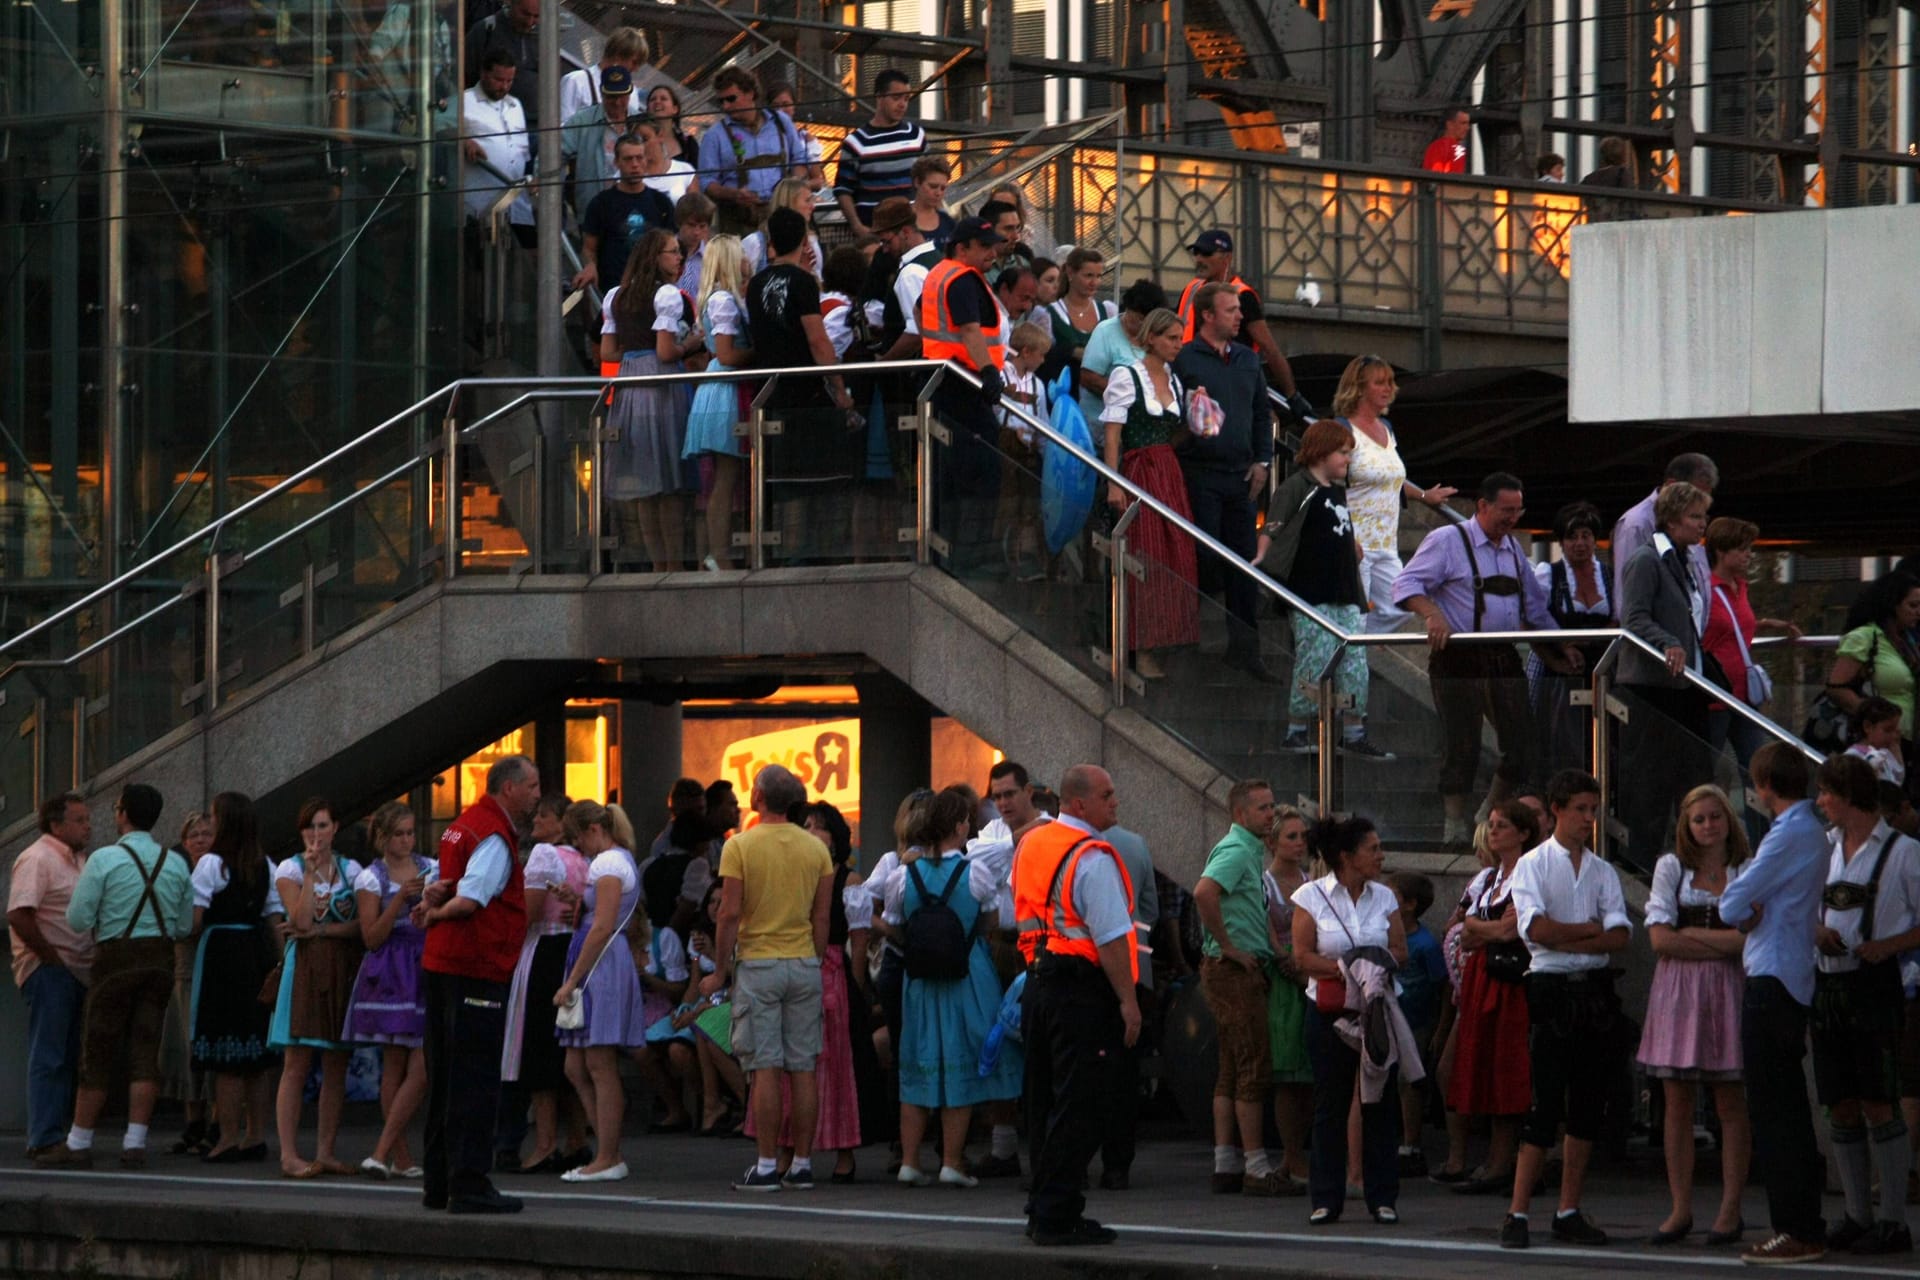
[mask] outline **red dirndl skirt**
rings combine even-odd
[[[1446,1101],[1449,1108],[1461,1114],[1506,1116],[1526,1113],[1532,1104],[1529,1056],[1529,1013],[1524,984],[1504,982],[1488,974],[1484,949],[1466,954],[1458,1000],[1458,1024],[1454,1069]]]
[[[1128,584],[1129,644],[1137,652],[1199,643],[1199,601],[1195,545],[1191,537],[1150,509],[1142,512],[1131,525],[1127,536],[1129,551],[1145,563],[1146,579]],[[1183,475],[1171,445],[1160,444],[1125,452],[1120,468],[1124,477],[1188,521],[1192,516]]]

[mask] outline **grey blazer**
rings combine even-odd
[[[1692,604],[1693,579],[1683,554],[1679,567],[1662,557],[1651,541],[1637,549],[1621,571],[1622,597],[1617,603],[1624,629],[1660,650],[1678,646],[1685,651],[1689,667],[1698,666],[1700,651]],[[1620,680],[1627,683],[1673,688],[1686,687],[1688,680],[1670,675],[1663,664],[1634,647],[1622,655]]]

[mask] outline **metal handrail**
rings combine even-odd
[[[1261,590],[1289,605],[1343,645],[1380,646],[1423,646],[1429,643],[1424,633],[1348,633],[1267,574],[1093,456],[1017,405],[1003,403],[1002,409],[1025,422],[1054,446],[1061,448],[1125,491],[1241,573],[1251,578]],[[1540,631],[1460,633],[1449,637],[1448,644],[1544,644],[1603,639],[1635,646],[1656,661],[1664,662],[1664,653],[1623,628]],[[1777,739],[1794,745],[1815,762],[1825,757],[1790,732],[1691,670],[1682,673],[1687,683],[1696,687]],[[981,385],[977,375],[956,363],[948,371],[977,387]],[[1617,643],[1602,662],[1610,665],[1619,651]]]
[[[610,388],[684,382],[699,379],[726,381],[832,376],[836,368],[810,365],[776,369],[716,369],[695,373],[549,378],[469,378],[456,380],[305,467],[146,562],[104,584],[0,646],[2,654],[90,604],[151,575],[151,565],[205,540],[215,547],[229,524],[445,398],[450,409],[464,388],[536,387],[475,424],[476,428],[532,398],[582,398],[604,396]],[[1049,423],[1008,402],[1003,410],[1125,492],[1253,582],[1261,591],[1293,608],[1342,645],[1415,646],[1429,643],[1418,633],[1347,633],[1305,600],[1115,470],[1097,456],[1055,432]],[[1614,643],[1601,665],[1612,666],[1622,643],[1636,647],[1653,660],[1664,661],[1662,652],[1625,629],[1591,629],[1462,633],[1449,638],[1449,644],[1540,644],[1606,640]],[[1683,672],[1683,679],[1777,739],[1791,743],[1816,760],[1819,754],[1787,730],[1690,670]],[[899,360],[858,365],[853,371],[865,374],[924,370],[980,388],[980,377],[959,363],[928,360]],[[177,603],[184,595],[175,595],[67,659],[14,662],[0,676],[18,667],[65,666]],[[360,490],[248,553],[243,551],[239,566],[364,495]],[[383,484],[439,453],[435,450],[414,456],[382,477]],[[462,435],[449,422],[449,436]],[[1813,643],[1839,638],[1815,637]]]

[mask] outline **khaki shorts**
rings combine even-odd
[[[813,1071],[822,1043],[822,999],[820,959],[812,957],[739,961],[732,989],[731,1047],[743,1070]]]
[[[129,1081],[143,1082],[159,1081],[158,1053],[167,1006],[173,991],[173,942],[157,937],[101,942],[96,949],[84,1012],[82,1048],[78,1082],[83,1087],[104,1089],[111,1086],[114,1067],[123,1052],[127,1057]]]
[[[1219,1067],[1212,1096],[1231,1098],[1239,1102],[1259,1103],[1266,1097],[1271,1071],[1266,985],[1260,972],[1249,973],[1239,966],[1216,956],[1203,959],[1201,972],[1203,997],[1216,1022]]]

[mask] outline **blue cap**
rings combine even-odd
[[[600,77],[600,88],[603,95],[619,95],[631,92],[633,88],[632,73],[625,67],[617,64],[602,70]]]

